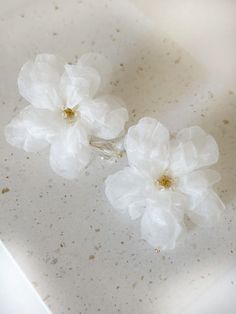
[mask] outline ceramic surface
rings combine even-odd
[[[1,193],[0,198],[0,237],[48,306],[57,314],[133,313],[138,314],[168,314],[187,313],[194,304],[201,302],[201,297],[223,276],[233,290],[235,282],[226,274],[236,263],[236,185],[235,157],[236,153],[236,39],[235,2],[215,0],[186,1],[136,0],[67,0],[10,0],[0,2],[0,103],[1,107],[0,122]],[[49,52],[61,55],[73,63],[78,56],[89,51],[98,51],[110,58],[114,66],[114,72],[111,84],[115,94],[124,98],[130,113],[130,125],[143,116],[151,116],[159,119],[174,132],[186,126],[199,125],[215,136],[220,146],[221,158],[216,168],[222,173],[222,180],[217,189],[226,205],[220,224],[213,229],[193,230],[186,241],[174,251],[158,254],[143,241],[139,239],[139,226],[125,215],[121,215],[112,209],[105,197],[103,183],[106,176],[125,166],[127,162],[125,158],[114,164],[96,159],[77,181],[66,181],[53,173],[48,164],[48,152],[29,154],[9,146],[3,137],[3,128],[26,104],[17,91],[16,80],[21,65],[40,52]]]

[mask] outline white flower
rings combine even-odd
[[[28,62],[23,66],[19,74],[18,81],[19,92],[31,105],[26,108],[5,127],[5,137],[9,143],[28,152],[34,152],[43,149],[50,144],[50,165],[56,173],[66,178],[71,179],[77,177],[80,171],[88,164],[91,154],[90,140],[92,136],[107,140],[116,138],[123,132],[125,123],[128,119],[128,113],[120,99],[110,95],[100,95],[101,88],[105,88],[109,82],[111,72],[106,59],[98,54],[90,53],[81,57],[76,65],[65,64],[63,60],[53,55],[45,54],[38,55],[35,59]]]
[[[205,133],[201,128],[196,126],[184,129],[178,133],[174,139],[170,138],[169,131],[160,123],[156,120],[151,118],[142,118],[137,125],[133,126],[129,130],[125,140],[125,147],[129,163],[128,167],[108,177],[106,181],[105,192],[112,206],[123,211],[127,210],[133,220],[141,217],[141,229],[142,237],[152,246],[159,249],[171,249],[175,247],[177,241],[184,232],[184,215],[188,216],[194,223],[210,225],[218,221],[221,211],[224,207],[223,203],[211,187],[220,180],[219,174],[215,171],[205,168],[217,162],[219,154],[217,144],[213,137]]]

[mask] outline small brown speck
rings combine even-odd
[[[208,91],[208,94],[209,98],[214,98],[214,94],[210,91]]]
[[[132,285],[132,287],[134,290],[137,285],[137,282],[134,282]]]
[[[223,120],[223,123],[226,124],[224,125],[229,124],[229,120],[225,120],[227,119]]]
[[[179,56],[174,62],[175,64],[179,64],[181,60],[181,56]]]
[[[2,189],[2,194],[8,193],[10,190],[8,187]]]
[[[95,256],[94,255],[90,255],[89,258],[89,260],[94,260],[95,258]]]
[[[100,232],[100,229],[95,229],[95,232]]]
[[[138,65],[137,72],[142,72],[144,70],[143,67],[139,66]]]
[[[51,262],[51,264],[55,264],[59,261],[58,260],[57,258],[53,258]]]

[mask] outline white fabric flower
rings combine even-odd
[[[109,83],[111,71],[105,58],[98,54],[90,53],[81,57],[75,65],[66,64],[63,60],[53,55],[45,54],[38,55],[35,59],[28,62],[23,66],[19,74],[18,81],[19,92],[31,105],[26,108],[5,127],[5,137],[9,143],[28,152],[34,152],[43,149],[50,144],[50,164],[54,171],[65,178],[72,179],[78,176],[79,172],[88,164],[91,155],[90,138],[93,136],[107,140],[114,139],[123,133],[125,124],[128,119],[128,113],[122,100],[110,95],[101,95],[101,89],[105,88]]]
[[[221,211],[225,206],[211,187],[220,180],[219,174],[215,171],[205,168],[217,162],[219,154],[217,144],[213,137],[205,133],[201,128],[196,126],[184,129],[178,133],[174,139],[170,138],[169,131],[160,123],[156,120],[151,118],[142,118],[136,125],[129,128],[125,141],[125,147],[129,164],[128,167],[108,177],[105,183],[105,192],[110,202],[114,208],[124,211],[128,210],[132,219],[141,218],[141,228],[142,238],[155,248],[162,249],[173,249],[185,229],[184,222],[184,215],[188,216],[194,223],[210,225],[218,221]]]

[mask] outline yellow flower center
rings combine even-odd
[[[168,175],[163,175],[154,182],[159,185],[163,188],[166,189],[170,189],[172,186],[174,182],[173,178]]]
[[[67,108],[63,109],[63,117],[67,120],[71,122],[72,121],[73,121],[77,113],[75,109],[71,108]]]

